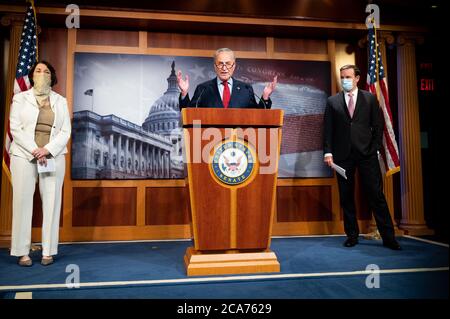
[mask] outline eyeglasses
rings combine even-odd
[[[234,67],[235,63],[227,62],[228,63],[220,62],[222,63],[218,63],[214,65],[219,69],[223,69],[223,67],[224,67],[229,70],[230,69]]]

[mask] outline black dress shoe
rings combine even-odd
[[[357,243],[358,245],[358,239],[356,238],[349,238],[344,242],[344,246],[347,247],[352,247],[356,245]]]
[[[389,241],[383,242],[383,246],[387,247],[393,250],[402,250],[401,246],[399,244],[396,240],[391,240],[393,241]]]

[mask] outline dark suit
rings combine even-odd
[[[180,109],[186,107],[208,107],[223,108],[223,103],[219,91],[217,83],[217,78],[212,79],[214,80],[207,81],[198,85],[191,101],[188,93],[183,100],[180,95],[179,101]],[[259,105],[256,101],[252,86],[241,81],[239,81],[233,78],[233,86],[231,92],[231,97],[228,108],[265,108],[270,109],[272,103],[270,99],[264,102],[260,100]]]
[[[334,162],[346,170],[347,180],[338,175],[338,183],[340,195],[340,200],[344,213],[344,228],[348,237],[355,238],[359,235],[354,198],[354,174],[357,167],[371,208],[374,214],[378,229],[384,241],[388,242],[394,240],[394,230],[392,221],[382,188],[382,178],[378,160],[377,151],[382,147],[383,121],[377,98],[368,91],[358,90],[353,118],[350,117],[343,92],[328,98],[324,116],[324,153],[332,153]]]

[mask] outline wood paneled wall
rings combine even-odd
[[[183,180],[72,181],[70,177],[71,155],[68,153],[64,189],[60,240],[65,241],[116,240],[191,238],[188,210],[188,198]],[[330,61],[332,68],[332,91],[336,92],[335,70],[336,60],[336,46],[334,40],[322,40],[240,36],[188,34],[138,31],[55,29],[43,28],[40,37],[40,58],[47,60],[55,66],[59,80],[56,90],[67,97],[71,111],[73,99],[74,52],[83,52],[200,56],[211,57],[217,47],[229,47],[236,51],[238,57]],[[317,178],[315,179],[279,179],[277,186],[277,203],[273,231],[274,235],[328,234],[343,233],[342,214],[340,208],[336,178]],[[363,200],[358,202],[361,230],[366,231],[370,221],[367,206]],[[33,240],[40,241],[40,218],[37,208],[33,225]]]
[[[137,190],[135,187],[73,187],[73,200],[72,223],[72,227],[119,226],[136,226]]]
[[[148,34],[148,47],[159,48],[183,48],[201,50],[210,50],[214,51],[218,48],[223,47],[235,48],[240,51],[262,52],[266,51],[266,38],[260,37],[227,36],[217,35],[180,34],[172,33],[157,33],[153,32]]]

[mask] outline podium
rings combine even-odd
[[[283,110],[241,109],[201,108],[188,108],[182,110],[183,129],[185,148],[185,164],[187,168],[186,186],[189,194],[190,223],[194,246],[187,249],[184,260],[188,276],[272,272],[280,272],[280,265],[274,252],[270,250],[271,233],[274,215],[278,166],[283,118]]]

